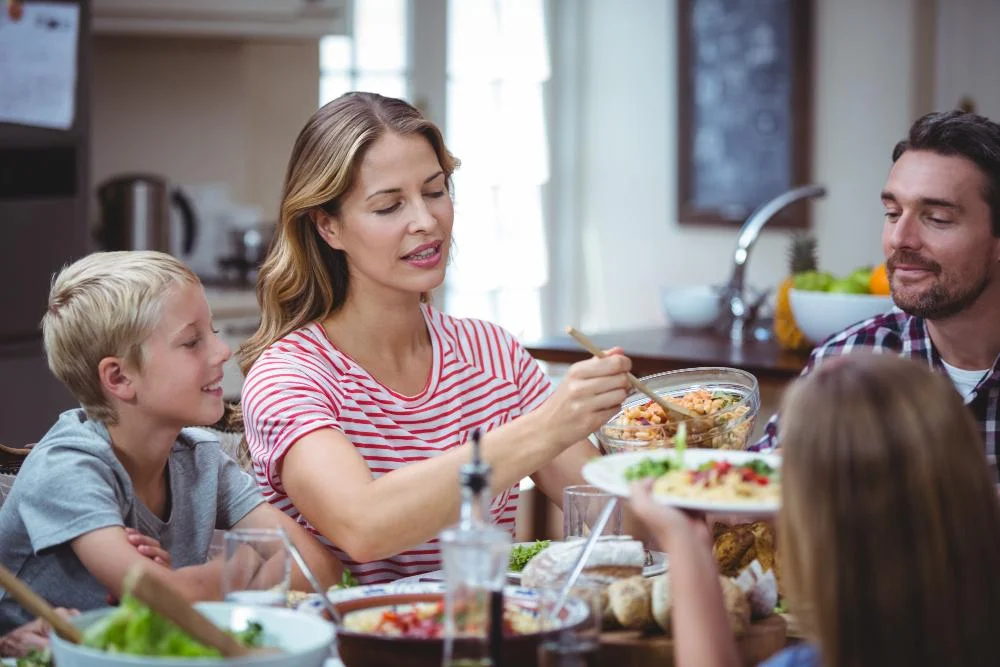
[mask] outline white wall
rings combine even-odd
[[[1000,59],[1000,40],[996,35],[1000,22],[1000,3],[995,0],[941,0],[936,18],[937,61],[936,66],[937,82],[936,99],[938,106],[944,108],[956,106],[964,96],[973,100],[976,112],[996,120],[1000,119],[1000,70],[995,66]]]
[[[137,170],[161,174],[180,184],[227,183],[234,201],[258,207],[272,220],[277,214],[284,172],[295,135],[318,105],[318,42],[292,42],[99,36],[94,39],[92,86],[92,181],[95,186],[112,174]]]
[[[675,2],[655,0],[582,0],[579,5],[580,18],[576,100],[561,101],[575,106],[577,174],[565,177],[565,186],[577,191],[581,262],[577,274],[582,305],[579,320],[586,329],[595,331],[655,325],[664,321],[655,295],[661,285],[725,282],[728,277],[736,230],[677,225],[676,212]],[[923,108],[930,73],[922,70],[919,50],[927,47],[919,39],[928,7],[926,0],[815,0],[815,46],[813,180],[828,186],[829,196],[813,205],[813,219],[822,266],[837,273],[880,260],[881,190],[890,162],[891,148]],[[755,286],[774,286],[786,273],[787,232],[773,231],[763,233],[750,260],[748,281]]]

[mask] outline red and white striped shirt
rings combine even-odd
[[[246,379],[242,394],[246,436],[257,479],[267,500],[294,518],[336,554],[362,584],[381,583],[441,568],[436,538],[382,561],[360,563],[353,560],[326,537],[320,535],[294,507],[284,491],[278,469],[282,457],[306,434],[325,428],[339,429],[354,444],[376,478],[406,465],[434,457],[465,442],[474,427],[489,431],[535,409],[551,394],[551,384],[537,363],[507,330],[482,320],[453,318],[425,305],[423,310],[433,348],[433,364],[424,390],[416,396],[403,396],[386,387],[330,342],[320,324],[312,323],[293,332],[270,346],[254,364]],[[494,498],[491,509],[494,522],[514,532],[519,492],[516,485]]]

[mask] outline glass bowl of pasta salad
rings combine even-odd
[[[700,367],[662,373],[641,378],[646,385],[659,395],[697,414],[698,418],[680,419],[674,414],[667,414],[643,394],[634,392],[627,397],[620,412],[602,426],[596,435],[608,453],[628,452],[672,448],[680,422],[686,422],[687,447],[738,450],[747,448],[760,408],[760,396],[757,380],[752,374],[738,369],[719,367]]]

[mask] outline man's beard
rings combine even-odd
[[[974,284],[967,289],[960,290],[950,290],[940,281],[942,272],[940,265],[905,251],[897,251],[887,261],[891,285],[895,267],[899,264],[914,266],[933,272],[937,280],[930,288],[909,301],[902,300],[896,290],[892,289],[893,300],[898,307],[908,314],[930,320],[946,319],[959,313],[971,306],[985,290],[990,283],[988,271]]]

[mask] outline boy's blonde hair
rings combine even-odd
[[[783,404],[782,502],[779,550],[792,609],[812,639],[818,640],[824,666],[867,667],[886,665],[983,667],[997,664],[996,631],[1000,616],[1000,507],[985,457],[983,441],[968,409],[947,378],[917,362],[893,355],[856,354],[827,361],[787,391]]]
[[[138,369],[142,364],[142,345],[152,332],[160,316],[164,297],[171,287],[181,284],[199,284],[199,279],[184,263],[165,253],[153,251],[118,251],[93,253],[67,266],[55,276],[50,291],[47,310],[41,323],[49,367],[81,404],[91,419],[111,424],[117,423],[117,413],[103,392],[98,370],[100,361],[107,357],[118,357]]]

